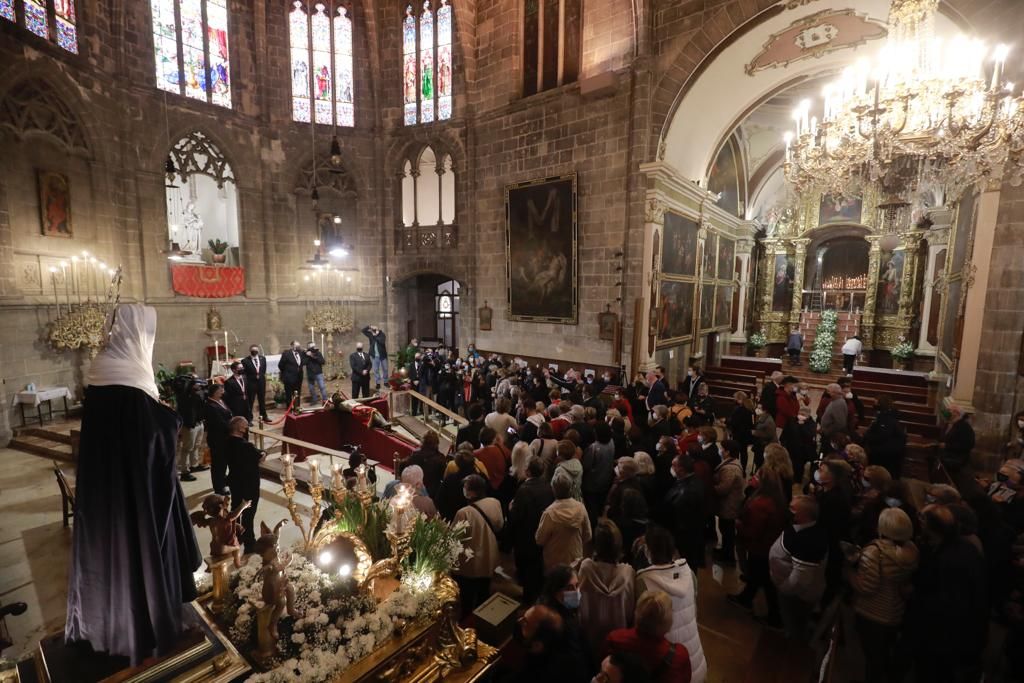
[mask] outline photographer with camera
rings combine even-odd
[[[172,386],[174,391],[177,410],[183,422],[178,434],[177,453],[177,464],[180,481],[195,481],[196,477],[191,473],[208,469],[200,464],[199,453],[204,431],[203,414],[206,382],[197,378],[194,374],[176,376]]]
[[[311,397],[311,403],[316,404],[317,400],[317,392],[319,389],[320,401],[320,406],[327,402],[328,398],[323,368],[326,362],[321,352],[317,347],[315,343],[311,341],[307,344],[307,348],[302,365],[306,368],[307,381]]]

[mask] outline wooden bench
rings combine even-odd
[[[730,370],[744,370],[753,371],[760,376],[770,375],[773,371],[782,371],[782,361],[778,358],[761,358],[741,356],[722,356],[718,367]]]
[[[74,484],[69,482],[67,476],[58,461],[53,462],[55,476],[61,493],[62,499],[63,527],[69,527],[69,520],[73,519],[74,511],[75,489]]]

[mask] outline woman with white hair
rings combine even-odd
[[[412,506],[420,513],[429,518],[437,517],[437,509],[432,499],[427,495],[427,491],[424,484],[424,473],[422,468],[418,465],[408,465],[403,470],[401,476],[401,482],[409,488],[412,492]]]
[[[529,459],[534,456],[529,444],[523,441],[518,441],[513,448],[510,456],[511,464],[509,472],[513,478],[516,487],[527,478],[527,474],[526,470]]]
[[[865,681],[892,680],[891,675],[895,669],[897,644],[907,602],[905,590],[918,566],[919,551],[911,540],[914,532],[912,521],[904,511],[898,508],[887,508],[878,516],[878,538],[863,548],[849,581],[854,593],[854,609],[856,616],[856,625],[865,661]]]

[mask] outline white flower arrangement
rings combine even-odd
[[[813,345],[809,360],[809,367],[813,372],[826,373],[831,369],[833,349],[837,327],[838,315],[836,311],[830,310],[822,313],[821,320],[817,328]]]
[[[370,654],[393,635],[395,619],[412,620],[434,608],[436,597],[432,593],[413,590],[404,584],[379,604],[375,604],[372,598],[362,593],[346,593],[347,588],[309,562],[296,552],[285,569],[295,592],[295,608],[300,617],[293,621],[286,618],[280,624],[279,656],[274,661],[277,665],[269,671],[251,676],[248,680],[253,683],[289,683],[299,680],[310,683],[319,683],[331,680],[355,662]],[[237,573],[232,602],[224,613],[230,639],[239,649],[248,650],[255,641],[255,613],[263,605],[260,587],[256,578],[261,565],[260,558],[253,556]]]

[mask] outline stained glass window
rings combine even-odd
[[[353,35],[353,24],[346,8],[339,5],[333,18],[322,2],[309,7],[308,0],[295,0],[289,15],[289,37],[292,101],[292,117],[294,121],[354,126]]]
[[[227,0],[150,0],[153,24],[155,73],[157,88],[230,108],[231,104]]]
[[[59,46],[70,52],[78,54],[78,47],[76,21],[74,0],[54,0],[57,42]]]
[[[33,33],[45,39],[49,38],[49,32],[46,8],[33,0],[25,0],[24,7],[26,28]]]
[[[420,14],[416,16],[411,5],[407,7],[403,25],[403,91],[404,123],[408,125],[450,119],[452,114],[452,76],[452,9],[447,0],[440,0],[437,4],[431,0],[424,0]],[[435,3],[437,7],[436,16],[432,8]]]
[[[17,18],[14,0],[0,0],[0,18],[4,18],[12,22],[16,22]]]
[[[18,4],[21,4],[25,28],[38,37],[55,43],[69,52],[78,54],[77,22],[75,0],[0,0],[0,19],[18,23]]]

